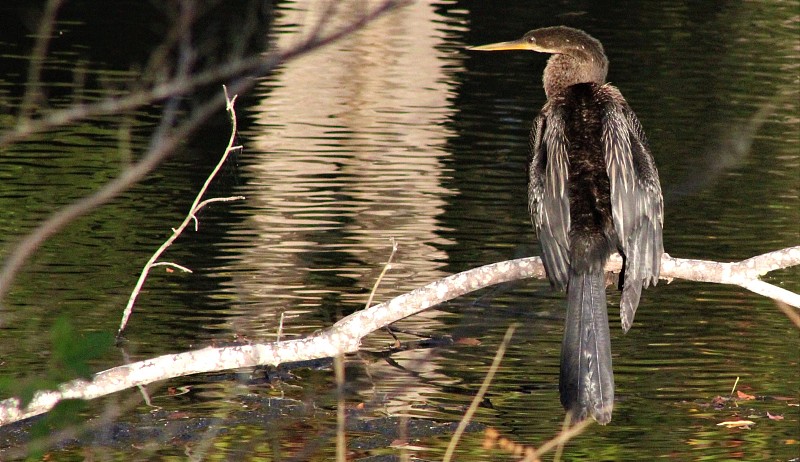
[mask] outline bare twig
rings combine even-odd
[[[279,319],[279,323],[277,332],[276,341],[280,342],[283,330],[283,325],[285,317],[285,312],[281,312],[280,318]]]
[[[559,462],[563,448],[566,442],[573,438],[585,430],[588,426],[594,422],[592,419],[586,419],[571,427],[570,424],[570,413],[567,413],[560,432],[537,449],[533,446],[528,444],[521,444],[508,437],[503,436],[494,428],[488,428],[485,433],[484,448],[489,449],[496,447],[523,458],[519,462],[540,462],[542,456],[554,448],[557,450],[552,461]]]
[[[241,148],[234,145],[237,131],[237,120],[234,106],[236,95],[232,97],[228,96],[227,88],[223,86],[226,102],[226,108],[230,115],[231,123],[231,134],[226,149],[215,167],[206,179],[195,198],[184,220],[177,229],[173,229],[172,235],[158,248],[145,265],[125,307],[117,336],[119,338],[126,326],[136,300],[151,269],[166,249],[181,235],[184,230],[193,220],[197,223],[196,214],[199,209],[210,201],[201,202],[202,198],[206,192],[210,184],[232,152]]]
[[[195,225],[193,230],[198,231],[199,227],[199,221],[197,218],[196,213],[208,204],[216,202],[225,202],[241,200],[247,199],[243,196],[230,196],[228,197],[222,197],[207,199],[198,204],[194,211],[191,215],[191,219],[193,220]],[[233,149],[241,149],[241,146],[238,146]],[[177,229],[172,228],[173,233]]]
[[[61,6],[64,0],[48,0],[45,6],[43,14],[37,31],[35,44],[31,54],[30,64],[28,70],[27,85],[20,108],[18,120],[18,125],[24,126],[30,124],[30,119],[34,111],[35,100],[40,97],[40,88],[41,70],[53,32],[57,13]]]
[[[553,458],[553,462],[560,462],[562,456],[566,441],[562,441],[557,444]],[[564,433],[569,429],[572,418],[572,412],[567,412],[564,417],[560,433]],[[533,462],[537,462],[535,458]]]
[[[76,219],[97,207],[108,202],[125,190],[142,179],[149,173],[192,132],[208,119],[211,115],[217,111],[217,105],[213,103],[206,103],[195,110],[192,115],[161,144],[154,147],[138,162],[125,170],[116,178],[107,183],[94,193],[79,200],[57,211],[47,219],[15,246],[6,259],[0,274],[0,300],[8,292],[16,274],[30,255],[45,241]]]
[[[176,268],[184,272],[191,273],[193,273],[191,269],[175,263],[173,262],[156,262],[151,265],[151,267],[160,266],[168,266]]]

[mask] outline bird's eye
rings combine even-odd
[[[528,40],[529,43],[535,43],[536,41],[535,37],[529,37]]]

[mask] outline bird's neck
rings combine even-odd
[[[543,85],[548,99],[560,93],[568,87],[580,83],[594,83],[602,85],[605,81],[608,69],[608,61],[604,55],[588,53],[574,54],[553,54],[548,60],[543,77]]]

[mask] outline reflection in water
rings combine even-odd
[[[691,174],[681,183],[670,187],[665,193],[665,200],[668,204],[671,199],[687,196],[693,196],[704,189],[712,186],[727,172],[744,165],[751,151],[753,143],[761,127],[773,117],[777,109],[788,99],[797,97],[797,91],[787,91],[777,95],[769,101],[762,105],[750,119],[738,124],[725,127],[725,133],[718,136],[718,141],[714,146],[710,146],[701,157],[689,160],[692,164],[690,172],[703,172],[703,175]]]
[[[254,109],[255,125],[245,134],[246,144],[260,153],[244,174],[253,177],[245,194],[256,211],[248,225],[258,230],[251,247],[242,254],[242,264],[257,271],[234,282],[254,300],[251,309],[229,319],[235,331],[263,338],[274,337],[280,312],[288,315],[283,331],[308,333],[309,327],[322,327],[304,313],[320,319],[362,306],[390,254],[392,237],[400,249],[373,300],[380,302],[446,275],[440,270],[448,256],[440,249],[449,242],[439,235],[445,198],[454,193],[442,186],[444,146],[451,133],[444,123],[454,108],[447,102],[451,84],[444,75],[443,31],[432,6],[419,2],[407,7],[336,44],[292,62],[263,85],[263,99]],[[278,46],[285,46],[306,32],[291,25],[311,23],[327,7],[325,2],[296,2],[282,10],[276,25]],[[433,389],[400,379],[414,395],[395,400],[395,379],[399,372],[381,360],[370,366],[370,375],[384,377],[376,383],[387,387],[386,409],[418,402],[420,393],[434,393]],[[415,374],[434,368],[435,362],[426,361],[429,351],[407,352],[394,360],[413,363]],[[337,5],[333,24],[359,13],[362,2],[344,2]],[[412,320],[433,328],[440,312],[430,309]],[[329,287],[317,280],[320,272],[328,283],[339,281],[340,287]]]
[[[451,134],[444,124],[452,110],[447,100],[451,91],[443,73],[444,55],[436,49],[443,43],[443,32],[437,29],[436,14],[431,6],[418,2],[321,51],[291,62],[263,86],[263,100],[254,110],[255,126],[245,134],[246,144],[260,153],[244,174],[253,177],[246,192],[249,204],[258,209],[248,225],[258,230],[251,247],[242,254],[242,264],[257,271],[235,281],[253,301],[252,310],[230,319],[235,331],[270,338],[275,335],[280,312],[293,316],[354,309],[362,305],[391,252],[391,237],[400,246],[393,265],[374,296],[379,302],[445,275],[440,269],[448,257],[439,248],[449,243],[439,235],[444,198],[454,193],[441,185],[445,141]],[[279,47],[292,42],[305,32],[291,24],[309,24],[307,18],[318,16],[325,2],[299,2],[281,11],[276,27]],[[336,7],[336,20],[352,17],[363,5],[359,2],[343,2]],[[284,330],[308,332],[308,325],[320,322],[300,317],[286,319]],[[326,287],[314,282],[320,272],[327,281],[340,281],[341,287]],[[438,313],[432,309],[420,316],[432,321]]]
[[[319,306],[326,294],[303,290],[310,276],[305,272],[325,271],[353,281],[362,291],[352,294],[354,303],[362,302],[390,254],[390,238],[395,238],[400,246],[396,262],[378,293],[378,301],[422,281],[430,281],[443,275],[438,269],[447,256],[434,246],[446,244],[437,234],[444,197],[452,193],[440,186],[444,140],[450,135],[443,125],[451,109],[447,106],[448,85],[442,75],[442,55],[434,52],[443,34],[434,28],[432,7],[422,4],[406,8],[351,37],[321,51],[288,64],[272,81],[264,82],[264,99],[256,109],[257,128],[245,134],[260,155],[248,169],[253,178],[247,199],[260,211],[252,218],[260,232],[251,251],[243,258],[257,260],[257,267],[264,271],[257,279],[270,282],[256,292],[270,298],[284,296],[298,299],[277,309],[313,309]],[[315,1],[286,11],[276,28],[284,30],[279,43],[297,40],[296,34],[286,34],[286,26],[324,6]],[[325,262],[308,261],[310,251],[330,254]],[[343,3],[336,9],[345,15],[361,3]],[[414,41],[408,41],[408,30],[413,30]]]

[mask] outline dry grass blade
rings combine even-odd
[[[345,383],[344,370],[344,355],[337,355],[334,360],[334,369],[337,388],[337,421],[336,444],[336,458],[337,462],[346,462],[345,416],[345,411],[344,388]]]
[[[559,462],[563,453],[564,446],[566,442],[562,442],[557,445],[556,450],[554,456],[554,462]],[[568,412],[565,415],[560,434],[566,432],[569,428],[572,414]]]
[[[377,279],[371,291],[365,306],[365,308],[369,308],[371,305],[375,294],[386,273],[391,269],[391,264],[394,257],[398,249],[398,245],[395,239],[391,237],[392,250],[388,259]]]
[[[493,361],[479,390],[458,426],[449,444],[442,462],[449,462],[452,458],[457,444],[488,389],[504,355],[508,344],[510,341],[516,328],[516,324],[512,324],[507,330],[503,339],[497,350],[496,354]]]
[[[584,431],[584,430],[595,421],[587,419],[579,423],[562,431],[552,439],[544,444],[530,455],[524,459],[524,462],[532,462],[540,458],[540,456],[559,446],[563,446],[567,442]]]
[[[789,305],[785,303],[780,301],[776,301],[776,304],[781,311],[794,323],[796,327],[800,328],[800,314]]]

